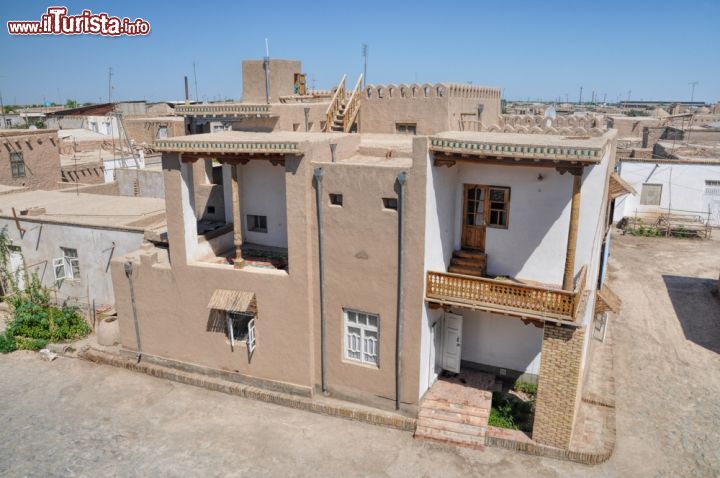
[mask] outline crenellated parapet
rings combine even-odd
[[[363,100],[375,101],[401,98],[406,99],[439,98],[470,98],[485,99],[494,98],[499,99],[501,94],[501,89],[468,84],[446,83],[437,83],[433,84],[429,83],[421,84],[414,83],[410,84],[403,84],[397,85],[393,84],[383,85],[366,85],[363,91]]]
[[[546,117],[542,115],[499,115],[497,124],[487,128],[475,121],[462,121],[459,128],[464,131],[482,131],[532,134],[550,134],[574,136],[601,136],[606,131],[604,120],[596,115],[586,115],[582,116],[572,115],[559,115],[555,117]]]

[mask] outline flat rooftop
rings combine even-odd
[[[61,167],[66,168],[76,166],[89,165],[95,163],[100,163],[106,160],[118,159],[119,160],[123,158],[130,160],[132,158],[132,154],[128,152],[121,154],[110,151],[99,149],[94,150],[77,152],[66,154],[60,154]]]
[[[7,219],[14,219],[12,209],[15,208],[18,218],[23,221],[43,222],[91,227],[107,229],[143,231],[154,228],[165,223],[165,199],[100,195],[70,192],[37,190],[0,195],[0,217]]]
[[[61,139],[71,141],[96,141],[113,140],[113,136],[104,134],[83,128],[74,128],[72,129],[66,129],[58,130],[58,137]]]

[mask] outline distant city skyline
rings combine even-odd
[[[686,2],[681,7],[672,2],[634,3],[611,1],[595,4],[573,2],[514,2],[511,6],[476,2],[438,3],[419,1],[404,5],[370,2],[351,8],[328,2],[314,2],[311,8],[283,2],[248,3],[221,1],[204,3],[118,2],[64,2],[72,15],[86,9],[134,19],[142,16],[153,27],[148,37],[44,36],[9,36],[5,21],[38,19],[51,4],[32,1],[3,3],[2,10],[0,89],[5,104],[65,103],[69,98],[82,103],[108,101],[108,70],[113,67],[112,94],[114,100],[180,100],[184,98],[183,76],[189,76],[191,99],[195,99],[193,61],[196,65],[198,99],[209,101],[241,98],[241,60],[259,58],[265,54],[265,38],[269,39],[271,57],[302,60],[309,86],[329,90],[343,74],[356,76],[363,71],[362,44],[369,44],[368,83],[455,82],[500,87],[506,100],[579,101],[581,85],[583,102],[590,102],[594,91],[597,101],[639,100],[720,101],[720,53],[714,33],[720,17],[720,3],[709,1]]]

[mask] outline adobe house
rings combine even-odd
[[[156,140],[152,148],[162,153],[169,249],[145,243],[141,249],[113,259],[112,272],[123,350],[139,359],[306,397],[321,394],[419,418],[416,436],[478,447],[484,444],[491,389],[496,380],[518,379],[538,385],[532,440],[542,444],[568,450],[592,349],[592,331],[605,325],[605,310],[617,307],[603,282],[613,201],[632,190],[614,173],[617,132],[599,128],[596,118],[543,118],[500,115],[499,89],[457,84],[368,86],[345,89],[344,78],[332,92],[299,92],[283,96],[273,85],[289,81],[289,73],[267,82],[270,101],[259,102],[258,92],[244,95],[253,102],[177,105],[193,134]],[[288,71],[299,72],[299,65],[288,63]]]
[[[61,163],[57,130],[38,129],[36,130],[6,130],[0,131],[0,184],[9,186],[22,187],[29,189],[57,189],[61,180]]]

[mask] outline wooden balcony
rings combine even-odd
[[[462,307],[529,319],[565,323],[577,325],[576,320],[580,311],[584,309],[585,295],[586,268],[583,268],[572,292],[549,286],[545,287],[506,280],[484,278],[451,273],[428,271],[426,279],[426,300],[432,303]]]

